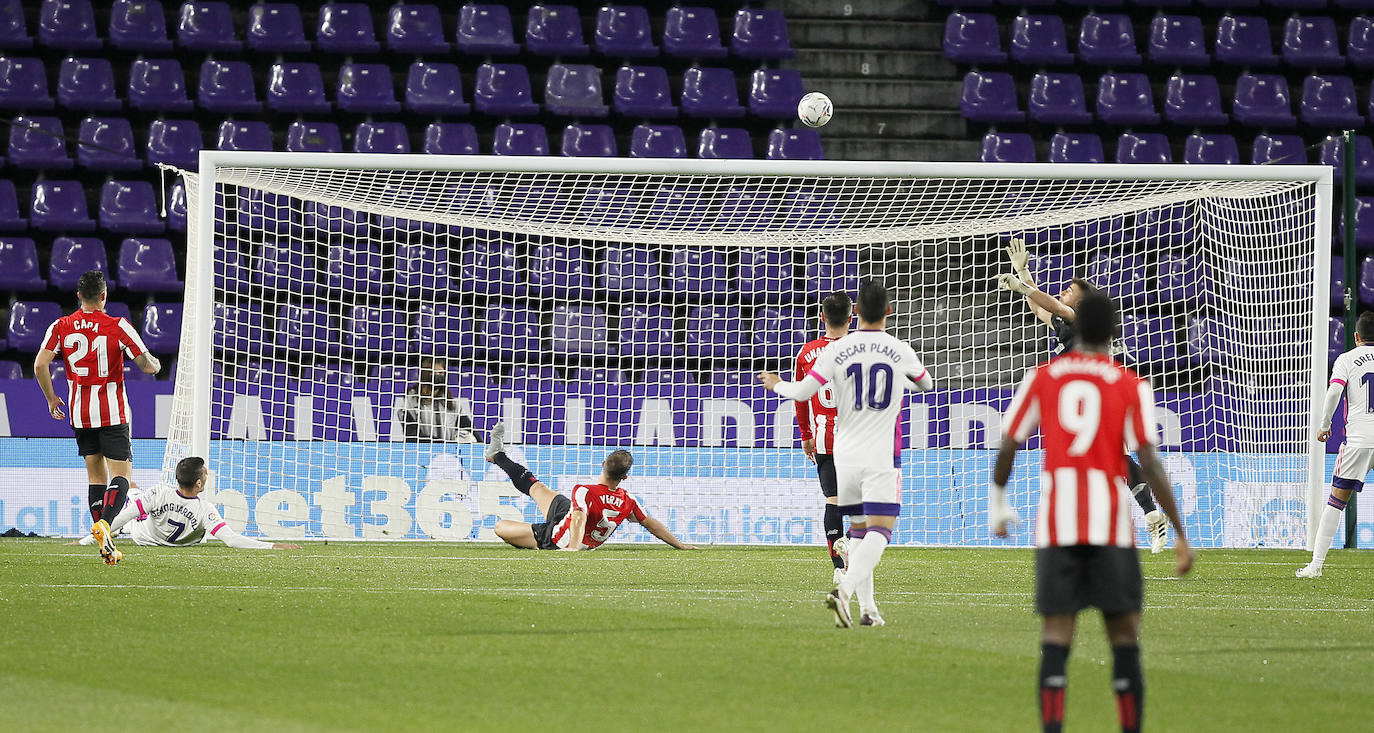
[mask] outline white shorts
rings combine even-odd
[[[901,470],[897,467],[875,467],[870,464],[844,464],[836,461],[837,502],[844,514],[869,514],[881,516],[897,516],[900,512]]]
[[[1374,467],[1374,447],[1358,446],[1353,446],[1343,443],[1338,452],[1333,473],[1332,487],[1360,492],[1371,468]]]

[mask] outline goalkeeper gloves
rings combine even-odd
[[[1006,537],[1009,527],[1021,522],[1017,512],[1011,508],[1007,500],[1005,487],[994,483],[989,488],[989,530],[994,536]]]
[[[1026,284],[1015,274],[1002,274],[997,277],[996,281],[999,288],[1007,290],[1024,295],[1030,293],[1032,288]]]
[[[1019,274],[1028,270],[1028,261],[1029,255],[1023,238],[1019,237],[1012,239],[1005,250],[1013,267]]]

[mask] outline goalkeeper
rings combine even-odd
[[[1005,250],[1016,273],[1000,275],[997,279],[998,287],[1025,296],[1026,304],[1036,317],[1050,327],[1060,347],[1059,354],[1068,353],[1076,342],[1075,322],[1077,305],[1088,295],[1099,291],[1084,278],[1073,277],[1056,298],[1038,288],[1028,266],[1029,256],[1023,237],[1012,238]],[[1145,514],[1152,554],[1163,552],[1167,538],[1168,518],[1158,509],[1138,463],[1127,453],[1128,474],[1133,496]]]

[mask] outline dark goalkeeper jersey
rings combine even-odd
[[[1071,351],[1076,340],[1076,333],[1072,323],[1057,315],[1053,315],[1050,324],[1053,333],[1059,344],[1059,349],[1058,354],[1063,354]]]

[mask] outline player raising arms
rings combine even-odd
[[[828,386],[822,388],[808,401],[795,402],[796,418],[800,430],[804,455],[816,465],[821,490],[825,500],[823,526],[831,560],[834,568],[833,582],[838,585],[844,574],[844,564],[848,553],[843,534],[843,518],[838,505],[835,468],[832,452],[835,442],[835,423],[837,412],[833,390]],[[825,347],[848,334],[854,306],[848,295],[838,291],[823,299],[821,318],[825,334],[802,347],[796,359],[795,381],[801,381],[811,369],[817,357]]]
[[[1053,733],[1062,731],[1067,661],[1078,611],[1094,605],[1104,614],[1107,635],[1113,651],[1113,683],[1116,690],[1120,725],[1124,732],[1140,731],[1145,691],[1137,641],[1143,600],[1143,583],[1126,494],[1126,462],[1121,447],[1138,448],[1143,472],[1176,530],[1177,574],[1186,574],[1192,566],[1192,555],[1175,507],[1170,485],[1154,449],[1158,442],[1153,393],[1148,383],[1112,360],[1107,350],[1116,326],[1116,311],[1109,298],[1090,292],[1078,304],[1077,339],[1073,350],[1028,371],[1011,403],[1004,424],[1010,427],[999,448],[990,489],[989,520],[993,536],[1007,537],[1007,525],[1019,520],[1007,502],[1005,490],[1019,446],[1040,425],[1044,458],[1035,542],[1036,611],[1043,616],[1040,697],[1043,731]]]
[[[505,424],[498,424],[491,432],[485,458],[505,471],[517,489],[534,500],[539,512],[545,515],[547,521],[536,524],[507,520],[497,521],[495,533],[511,546],[528,549],[573,551],[595,549],[608,540],[625,518],[637,522],[657,538],[676,549],[693,550],[698,548],[679,541],[661,521],[647,515],[633,496],[618,486],[628,475],[634,460],[628,451],[618,450],[611,453],[602,464],[602,473],[597,483],[575,485],[571,498],[555,493],[525,467],[509,458],[504,450]]]
[[[900,508],[901,478],[899,444],[893,442],[906,391],[927,391],[933,388],[933,379],[909,345],[886,333],[886,320],[892,311],[887,287],[876,281],[865,282],[858,297],[859,329],[824,348],[803,380],[788,383],[772,372],[759,374],[764,386],[779,395],[799,402],[807,400],[828,384],[833,390],[837,411],[834,452],[839,511],[851,517],[851,533],[859,542],[849,555],[849,570],[826,599],[839,627],[852,627],[849,605],[851,596],[858,592],[861,614],[860,625],[884,626],[873,595],[873,574],[892,535]]]
[[[127,320],[104,313],[107,291],[104,273],[95,269],[80,276],[77,287],[80,309],[50,324],[34,362],[35,375],[54,419],[64,420],[63,401],[54,393],[49,366],[56,355],[62,354],[66,363],[71,419],[80,455],[84,458],[88,476],[88,498],[93,524],[92,533],[107,564],[116,564],[121,556],[114,546],[109,524],[122,509],[129,491],[132,472],[131,411],[124,389],[123,357],[127,354],[144,373],[156,374],[162,365],[150,352]]]

